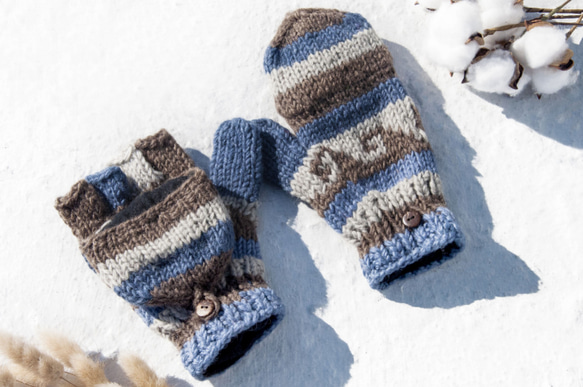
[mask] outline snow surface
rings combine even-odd
[[[540,100],[526,92],[515,98],[472,91],[423,55],[424,30],[433,15],[405,0],[307,1],[207,1],[164,0],[38,1],[0,1],[0,284],[0,328],[32,340],[36,329],[54,328],[108,359],[119,350],[140,354],[160,375],[169,375],[171,386],[583,386],[583,179],[582,82]],[[228,371],[199,384],[186,373],[173,346],[146,328],[137,315],[94,276],[81,257],[75,239],[53,208],[54,200],[79,179],[99,169],[137,139],[166,127],[201,166],[208,166],[213,133],[221,121],[234,117],[278,119],[262,64],[263,53],[286,12],[301,7],[331,7],[362,13],[388,43],[399,75],[419,109],[433,148],[449,205],[456,215],[468,241],[464,252],[444,264],[397,282],[381,293],[370,289],[360,271],[356,251],[306,206],[268,185],[261,194],[259,236],[269,282],[287,306],[287,316],[278,328]],[[583,64],[582,46],[572,45],[576,70]],[[120,369],[110,362],[107,371],[120,381]],[[547,6],[549,1],[531,0],[529,6]],[[583,9],[583,0],[573,0],[569,6]]]

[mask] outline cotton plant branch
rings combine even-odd
[[[566,38],[568,39],[570,37],[577,27],[575,24],[566,34]],[[578,18],[576,23],[580,23],[583,19],[583,13],[581,13],[581,14]]]
[[[544,14],[535,18],[519,23],[501,26],[484,30],[483,37],[489,36],[499,31],[504,31],[516,28],[527,27],[532,24],[544,21],[548,22],[553,25],[562,25],[573,26],[566,34],[567,39],[570,37],[576,28],[583,25],[581,22],[583,17],[583,9],[563,9],[572,0],[567,0],[556,8],[541,8],[523,7],[523,10],[527,13],[542,13]],[[577,22],[560,22],[554,20],[567,19],[574,19],[577,18]]]
[[[528,25],[533,24],[542,21],[542,19],[531,19],[527,21],[520,23],[512,24],[483,30],[482,36],[484,37],[492,35],[496,32],[500,31],[504,31],[516,28],[524,27],[528,27]],[[565,22],[555,22],[553,18],[547,22],[553,25],[567,25],[574,26],[572,30],[579,26],[583,26],[583,23],[581,23],[581,15],[577,21],[573,23]],[[569,32],[567,38],[573,33]]]
[[[575,29],[583,25],[583,10],[566,8],[573,0],[559,0],[561,4],[553,8],[525,8],[523,0],[506,0],[494,2],[487,0],[463,0],[454,2],[442,0],[417,0],[425,9],[436,10],[427,27],[425,50],[434,63],[445,67],[450,73],[463,72],[464,77],[462,81],[477,91],[504,94],[515,97],[529,85],[536,94],[553,94],[566,87],[573,85],[579,76],[579,71],[574,70],[573,52],[568,46],[568,40]]]
[[[552,10],[547,14],[542,16],[541,17],[542,20],[547,20],[551,18],[554,14],[562,10],[567,4],[571,2],[571,0],[566,0],[565,2]]]
[[[549,8],[541,8],[527,7],[523,7],[524,11],[528,13],[542,13],[551,12],[555,9]],[[560,10],[554,12],[556,13],[579,13],[583,12],[583,9],[562,9]]]
[[[73,387],[121,387],[121,385],[109,381],[104,372],[103,364],[95,361],[88,356],[78,344],[62,335],[43,331],[41,335],[42,346],[50,355],[43,352],[22,340],[0,330],[0,351],[10,363],[5,367],[0,366],[0,387],[15,387],[21,385],[36,387],[68,386]],[[120,365],[133,385],[141,387],[168,387],[164,378],[158,377],[152,369],[139,357],[132,355],[120,355],[119,360]],[[75,381],[68,380],[68,376]],[[73,372],[65,371],[67,369]]]

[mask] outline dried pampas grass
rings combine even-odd
[[[9,366],[10,373],[18,380],[32,385],[42,387],[49,386],[56,383],[64,375],[64,366],[56,360],[49,356],[41,352],[33,346],[28,344],[22,340],[0,330],[0,350],[8,359],[11,363]]]
[[[106,376],[102,365],[94,361],[88,357],[78,344],[61,335],[54,333],[45,331],[40,334],[42,344],[47,350],[67,367],[73,370],[74,375],[86,386],[93,386],[101,384],[105,384],[109,382]]]
[[[14,387],[16,381],[15,380],[12,374],[4,367],[0,367],[0,386],[5,387]]]
[[[24,384],[33,387],[71,386],[69,387],[95,386],[110,387],[122,385],[108,381],[102,364],[88,357],[78,344],[59,334],[44,332],[40,335],[43,347],[53,356],[44,353],[26,342],[7,333],[0,331],[0,353],[3,353],[8,361],[7,367],[0,367],[0,387],[13,387]],[[133,355],[120,355],[119,360],[120,365],[134,386],[143,387],[168,387],[164,378],[159,378],[155,373],[142,359]],[[65,373],[72,378],[65,379]],[[65,368],[73,372],[65,372]]]
[[[168,386],[165,380],[158,377],[152,369],[140,358],[134,355],[129,355],[121,355],[118,359],[121,366],[129,378],[133,381],[136,386],[153,387],[168,387]]]

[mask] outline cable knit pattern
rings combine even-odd
[[[201,379],[222,371],[246,353],[256,341],[263,337],[275,327],[283,312],[283,306],[263,279],[264,268],[256,247],[243,248],[238,239],[243,235],[255,235],[251,242],[256,243],[255,224],[255,204],[228,196],[225,204],[209,178],[192,161],[168,133],[163,130],[152,136],[140,140],[110,167],[75,184],[69,194],[56,200],[57,210],[79,239],[81,251],[93,270],[120,296],[130,303],[147,324],[178,347],[184,364],[194,377]],[[259,168],[248,177],[241,172],[236,159],[215,161],[215,166],[235,175],[229,181],[246,181],[239,185],[247,190],[259,188],[253,186],[261,177]],[[250,142],[246,149],[240,148],[241,155],[259,153]]]
[[[390,53],[367,21],[358,14],[322,9],[300,9],[286,16],[266,52],[264,66],[273,84],[276,107],[292,128],[292,133],[271,120],[256,120],[251,123],[261,134],[266,178],[277,184],[311,206],[358,249],[364,274],[373,288],[383,288],[396,278],[421,267],[450,257],[462,248],[463,238],[452,214],[447,208],[428,140],[415,105],[396,76]]]

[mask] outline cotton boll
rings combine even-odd
[[[425,47],[426,52],[432,61],[447,68],[451,71],[460,71],[465,70],[472,60],[479,49],[479,45],[475,41],[465,44],[469,37],[475,33],[481,31],[481,24],[478,7],[475,3],[468,1],[463,1],[452,4],[450,3],[444,3],[433,15],[431,19],[427,30],[428,34]]]
[[[478,43],[472,42],[466,45],[465,44],[451,45],[443,45],[442,41],[434,39],[429,39],[427,42],[426,52],[430,57],[433,62],[448,69],[450,72],[457,72],[465,70],[471,62],[479,48]]]
[[[515,0],[477,0],[477,2],[481,10],[486,10],[502,8],[506,8],[510,7],[515,6]]]
[[[440,8],[441,5],[447,2],[450,2],[450,0],[417,0],[417,4],[421,5],[422,6],[426,9],[432,10],[436,10]]]
[[[528,83],[530,79],[523,74],[518,83],[518,89],[512,89],[509,85],[515,73],[516,65],[517,65],[510,52],[505,50],[496,50],[491,52],[485,57],[469,67],[466,74],[466,79],[471,87],[479,91],[506,94],[514,96],[520,93]]]
[[[482,24],[484,29],[488,29],[508,25],[520,23],[526,15],[521,5],[515,5],[514,0],[478,0],[478,5],[480,9],[480,15]],[[485,37],[485,45],[491,49],[501,42],[506,42],[517,36],[523,30],[522,26],[518,28],[496,32],[492,35]]]
[[[574,84],[577,80],[579,73],[572,68],[566,71],[563,71],[548,67],[545,67],[531,70],[532,82],[534,90],[540,94],[553,94],[566,87]]]
[[[460,1],[455,3],[445,2],[433,16],[430,25],[434,31],[439,33],[441,37],[448,39],[456,43],[462,43],[466,41],[468,37],[477,32],[481,31],[482,27],[479,14],[479,8],[474,2],[468,1]]]
[[[480,13],[482,24],[484,29],[487,29],[512,24],[520,23],[524,17],[525,13],[522,6],[514,4],[514,0],[478,0],[478,5],[480,9]]]
[[[512,51],[516,58],[524,65],[534,69],[544,67],[560,59],[568,48],[564,32],[551,26],[542,26],[533,28],[525,33],[522,37],[514,42],[512,46]]]

